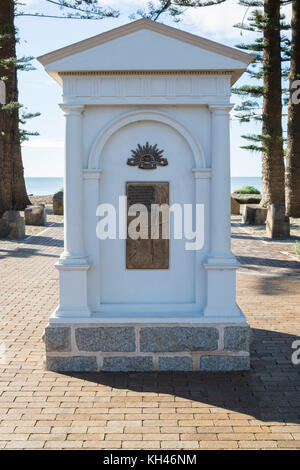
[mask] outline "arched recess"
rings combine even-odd
[[[93,145],[88,158],[88,169],[100,169],[100,161],[103,148],[112,135],[125,126],[136,122],[145,121],[154,121],[164,123],[177,131],[186,141],[190,147],[195,161],[195,168],[206,168],[206,162],[203,150],[201,145],[197,138],[190,132],[188,128],[179,121],[170,115],[159,111],[149,110],[137,110],[125,114],[115,120],[99,133]]]

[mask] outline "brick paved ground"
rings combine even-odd
[[[58,300],[57,273],[53,265],[62,249],[62,227],[58,223],[38,236],[30,238],[26,243],[0,242],[1,329],[0,338],[0,448],[11,449],[161,449],[266,449],[271,448],[300,449],[300,366],[291,365],[291,342],[300,337],[300,265],[291,254],[291,244],[265,242],[252,238],[237,226],[233,226],[233,249],[244,264],[238,275],[238,300],[254,330],[254,340],[252,348],[252,371],[244,373],[213,373],[83,374],[61,374],[43,371],[43,344],[41,339],[45,325]]]

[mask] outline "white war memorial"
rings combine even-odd
[[[240,51],[153,21],[142,19],[39,57],[48,74],[62,86],[63,94],[61,108],[66,120],[64,208],[65,219],[64,250],[55,266],[59,270],[60,301],[45,330],[46,356],[46,369],[56,371],[217,371],[248,370],[250,365],[249,351],[250,329],[242,312],[236,302],[236,271],[239,265],[231,250],[230,235],[230,147],[229,124],[231,108],[230,89],[251,62],[252,56]]]

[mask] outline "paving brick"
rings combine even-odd
[[[0,336],[4,349],[4,363],[0,363],[0,449],[11,449],[172,449],[300,449],[300,405],[298,397],[300,388],[299,367],[291,364],[292,342],[300,337],[299,313],[300,293],[300,264],[293,253],[293,241],[267,242],[246,232],[242,227],[233,226],[232,248],[242,264],[241,272],[237,273],[237,299],[249,322],[253,333],[251,372],[217,373],[170,372],[132,373],[57,373],[43,370],[44,345],[42,336],[50,314],[58,304],[58,275],[53,265],[63,248],[62,227],[56,224],[40,236],[35,236],[25,242],[0,241],[1,268],[0,273],[1,304],[0,323]]]

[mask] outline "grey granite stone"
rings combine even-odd
[[[219,334],[217,329],[212,327],[181,327],[149,327],[141,328],[140,335],[140,347],[142,352],[163,352],[196,351],[205,351],[216,350],[218,346],[218,340]]]
[[[244,351],[248,352],[250,345],[250,336],[251,330],[249,326],[242,327],[236,326],[224,327],[224,350],[229,351]]]
[[[153,371],[153,361],[152,357],[146,356],[127,357],[125,356],[115,356],[113,357],[106,357],[104,358],[102,370],[105,371],[126,372],[135,371],[133,372]]]
[[[234,371],[249,370],[250,366],[250,360],[249,356],[230,356],[214,355],[209,356],[202,356],[200,359],[200,371]]]
[[[133,352],[136,350],[135,339],[135,332],[133,327],[87,327],[83,328],[76,328],[75,333],[77,346],[80,351],[91,351],[114,352]]]
[[[63,371],[84,372],[94,372],[98,371],[97,361],[95,356],[88,356],[90,357],[82,356],[63,357],[55,356],[57,357],[47,356],[46,359],[46,369],[50,371],[65,372]]]
[[[47,327],[45,330],[45,343],[47,352],[67,352],[71,351],[71,328],[67,327]]]
[[[193,369],[193,365],[192,358],[187,356],[180,356],[174,357],[160,356],[158,362],[158,370],[161,371],[192,371]]]

